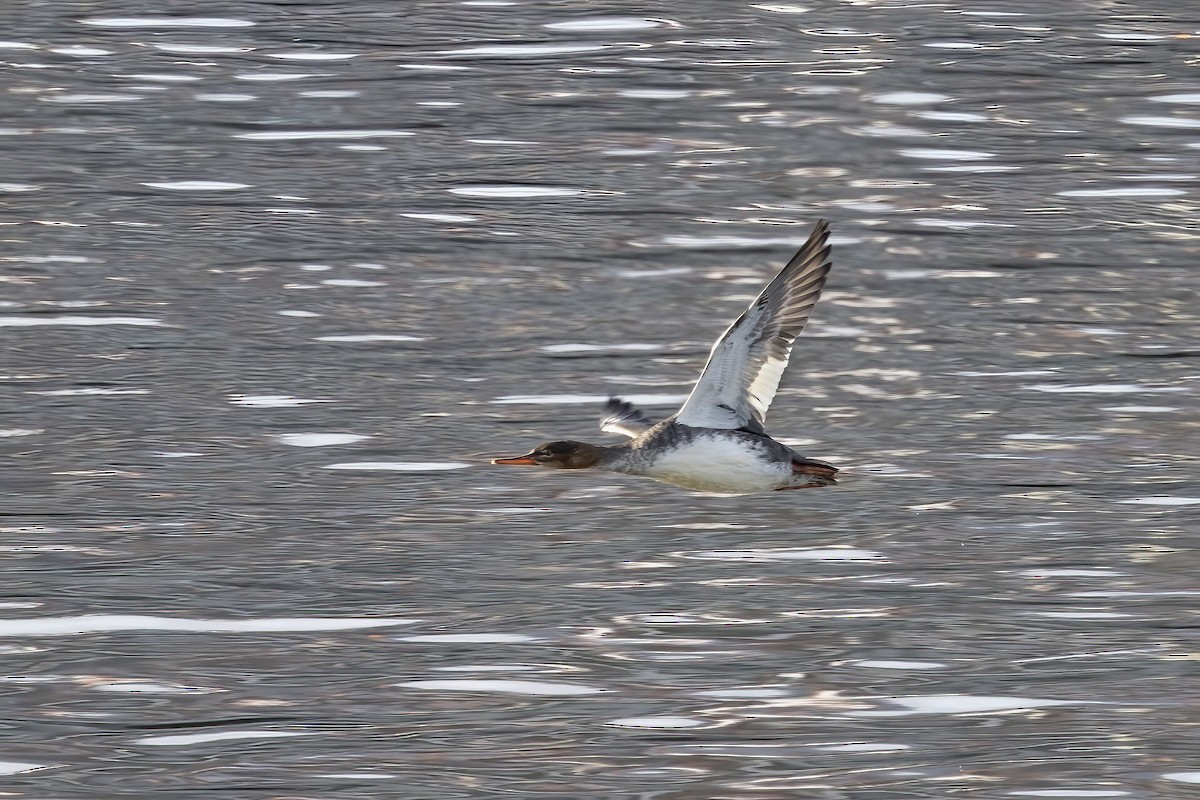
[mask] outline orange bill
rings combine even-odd
[[[517,457],[501,458],[492,459],[491,463],[499,465],[509,465],[536,466],[538,463],[531,454]]]

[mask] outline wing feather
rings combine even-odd
[[[647,418],[644,414],[630,403],[615,397],[610,397],[604,408],[605,415],[600,422],[600,429],[604,432],[628,436],[632,438],[636,438],[653,426],[653,422]]]
[[[762,433],[766,414],[789,360],[794,341],[808,320],[819,297],[831,266],[828,223],[822,220],[817,223],[807,241],[790,261],[768,284],[760,295],[715,344],[700,378],[675,419],[689,426],[731,429],[745,428]]]

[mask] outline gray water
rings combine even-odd
[[[86,798],[690,798],[1195,797],[1200,782],[1196,418],[1200,13],[1181,2],[698,2],[666,6],[628,2],[11,2],[4,5],[0,123],[4,489],[2,789],[7,798]],[[767,420],[775,436],[844,469],[838,488],[737,498],[702,496],[631,477],[497,468],[486,462],[548,438],[593,438],[602,398],[621,393],[661,416],[678,407],[714,339],[823,216],[835,229],[835,271]]]

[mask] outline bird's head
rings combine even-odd
[[[583,469],[596,466],[600,461],[602,450],[598,446],[582,442],[572,441],[557,441],[540,444],[527,454],[522,456],[493,459],[491,463],[499,465],[538,466],[556,469]]]

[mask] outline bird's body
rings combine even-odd
[[[835,484],[836,467],[804,457],[767,435],[762,424],[789,358],[793,341],[811,314],[829,269],[828,225],[820,221],[804,246],[715,344],[700,379],[679,412],[655,425],[630,404],[613,397],[608,402],[600,429],[630,437],[630,441],[613,447],[564,440],[540,445],[525,456],[494,459],[495,464],[542,466],[564,469],[596,469],[643,476],[688,489],[721,494],[747,494],[762,491],[805,488]]]
[[[829,484],[836,470],[828,465],[805,458],[768,436],[747,431],[698,428],[681,424],[673,416],[648,428],[627,443],[599,448],[599,457],[594,467],[609,471],[643,476],[684,488],[707,492],[729,494],[745,494],[768,489],[786,489]],[[605,409],[616,412],[628,405],[613,397]]]
[[[628,455],[615,461],[612,471],[641,475],[684,488],[713,493],[746,494],[769,489],[785,489],[828,484],[836,470],[801,457],[786,446],[767,436],[745,431],[695,428],[678,423],[672,417],[628,444]],[[825,466],[828,472],[825,476],[796,470],[813,466]]]

